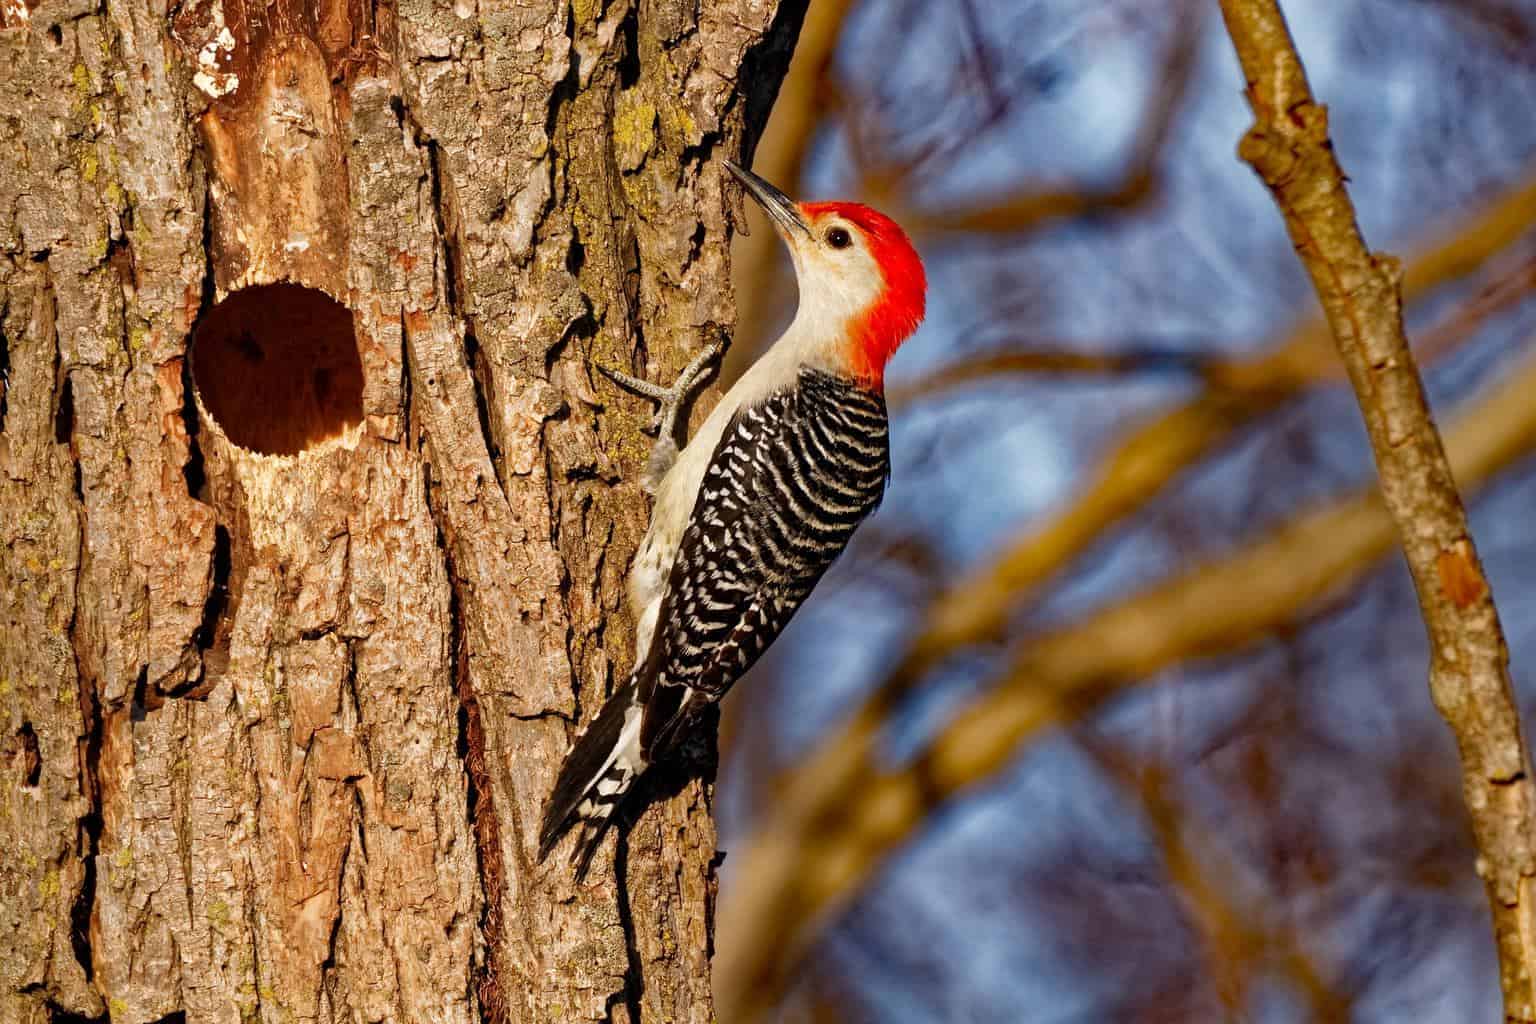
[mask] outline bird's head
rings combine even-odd
[[[885,364],[922,321],[925,312],[926,280],[923,264],[907,235],[892,219],[866,205],[850,202],[796,203],[760,177],[728,161],[726,165],[769,216],[791,254],[799,290],[798,322],[835,347],[829,354],[853,376],[872,388],[882,388]]]

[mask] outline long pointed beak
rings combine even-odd
[[[767,181],[727,159],[724,163],[726,167],[740,182],[749,194],[764,210],[771,219],[786,233],[797,231],[807,236],[811,233],[810,228],[794,202],[785,194]]]

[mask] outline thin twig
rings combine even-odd
[[[1208,970],[1227,1011],[1241,1020],[1253,978],[1265,961],[1273,961],[1311,1005],[1311,1019],[1318,1024],[1347,1024],[1354,1000],[1331,984],[1295,928],[1267,921],[1262,910],[1243,898],[1234,867],[1198,841],[1189,825],[1190,812],[1180,798],[1172,773],[1158,760],[1137,761],[1092,735],[1080,735],[1081,748],[1098,762],[1105,772],[1139,800],[1171,884],[1179,893],[1206,946]]]
[[[1463,20],[1511,59],[1528,65],[1536,61],[1536,22],[1530,12],[1520,10],[1520,5],[1502,0],[1420,0],[1421,3],[1432,4]]]

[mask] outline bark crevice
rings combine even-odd
[[[580,57],[577,51],[577,28],[573,4],[566,7],[564,27],[564,41],[567,48],[565,56],[567,67],[565,75],[552,86],[546,106],[544,126],[545,138],[557,139],[561,113],[568,104],[579,96],[581,91],[580,68]],[[552,177],[549,201],[535,221],[540,221],[557,200],[557,194]],[[557,161],[548,161],[552,174]],[[632,7],[627,16],[635,14]]]
[[[439,251],[443,254],[442,277],[447,311],[462,331],[463,349],[480,430],[498,486],[505,496],[506,486],[501,451],[493,427],[494,379],[486,356],[479,343],[472,303],[469,297],[464,269],[464,254],[460,220],[453,183],[444,164],[440,147],[411,117],[402,99],[396,113],[409,121],[426,151],[430,185],[430,196]]]
[[[447,178],[439,145],[413,119],[408,119],[415,129],[418,144],[425,146],[430,180],[430,195],[437,236],[444,263],[442,275],[445,293],[444,297],[449,314],[462,320],[465,313],[463,298],[463,254],[458,232],[459,228],[456,208],[452,201],[452,184]],[[409,118],[409,113],[402,102],[401,110]]]
[[[731,96],[729,103],[742,102],[744,107],[741,149],[744,158],[750,160],[767,124],[769,115],[788,70],[790,61],[810,4],[810,0],[782,0],[761,39],[748,49],[741,63],[740,80],[742,87]]]
[[[104,730],[96,679],[86,669],[87,659],[82,656],[82,644],[87,641],[80,634],[81,572],[74,573],[69,621],[66,628],[76,680],[81,732],[77,742],[79,778],[85,809],[78,819],[77,849],[81,851],[82,881],[70,910],[70,939],[72,952],[88,987],[95,977],[90,925],[96,890],[97,858],[103,825],[101,790],[97,776]],[[80,458],[68,436],[61,443],[73,472],[76,515],[84,520]],[[63,360],[57,323],[56,297],[53,292],[51,278],[45,278],[45,301],[53,312],[49,319],[56,360]],[[55,438],[57,442],[58,420],[55,412]]]
[[[192,379],[190,359],[183,358],[181,362],[183,398],[182,411],[182,425],[187,437],[188,452],[182,470],[189,498],[200,500],[207,482],[205,461],[199,439],[199,421],[194,394],[194,384]]]
[[[216,524],[214,541],[210,584],[201,619],[192,639],[200,653],[205,653],[219,641],[219,626],[228,608],[232,567],[231,540],[229,530],[222,524]]]
[[[97,881],[97,860],[103,826],[101,794],[96,774],[100,759],[104,725],[94,680],[82,669],[73,622],[70,632],[74,642],[78,684],[78,695],[83,732],[80,742],[80,778],[87,809],[79,818],[81,861],[83,871],[80,889],[72,906],[70,937],[73,954],[84,973],[87,985],[94,980],[94,953],[91,940],[91,924]]]
[[[9,339],[3,325],[9,316],[9,306],[5,296],[0,295],[0,433],[4,433],[8,404],[8,393],[10,378],[10,350]]]
[[[61,368],[58,392],[55,402],[54,423],[55,441],[61,445],[69,445],[72,441],[74,418],[73,380],[69,370]]]
[[[479,928],[485,945],[476,954],[483,959],[471,977],[483,1024],[506,1024],[509,1018],[499,979],[498,954],[502,939],[502,914],[499,900],[504,878],[499,827],[491,784],[485,765],[485,735],[470,673],[468,640],[465,634],[460,592],[464,584],[455,569],[453,557],[439,523],[437,539],[449,582],[449,654],[458,702],[456,752],[466,780],[466,817],[474,834],[480,907]],[[430,482],[428,504],[432,507]],[[432,508],[434,520],[439,514]]]

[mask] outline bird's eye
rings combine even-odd
[[[839,227],[834,227],[826,233],[826,240],[829,245],[835,249],[844,249],[848,247],[852,244],[852,239],[849,233],[846,229]]]

